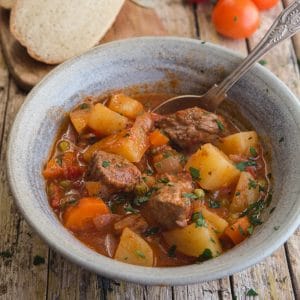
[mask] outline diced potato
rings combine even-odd
[[[136,117],[140,115],[144,112],[144,108],[142,104],[136,100],[129,97],[123,94],[117,94],[112,96],[108,104],[109,109],[110,109],[114,111],[131,119],[135,119]]]
[[[153,251],[146,241],[137,234],[131,230],[127,226],[123,231],[114,258],[120,261],[131,264],[151,267],[153,266],[154,258]]]
[[[153,122],[150,113],[146,113],[136,118],[134,125],[130,129],[121,131],[120,133],[109,136],[90,146],[84,154],[84,159],[89,162],[94,152],[100,150],[120,155],[127,159],[131,162],[139,162],[149,146],[149,139],[148,134],[151,129]]]
[[[176,249],[182,253],[189,256],[199,257],[206,249],[210,249],[213,257],[217,256],[221,254],[222,250],[219,240],[216,234],[210,226],[206,227],[196,227],[195,222],[183,228],[179,228],[163,233],[164,238],[169,245],[176,245]]]
[[[98,104],[95,104],[90,113],[88,121],[88,126],[92,129],[94,130],[100,135],[106,136],[117,132],[123,129],[127,126],[128,122],[127,118],[115,112],[108,108],[104,105],[100,103],[96,103]]]
[[[236,187],[235,193],[232,200],[230,207],[230,211],[233,213],[239,213],[243,211],[251,204],[255,202],[259,199],[259,186],[257,182],[252,176],[250,173],[246,172],[242,172]]]
[[[244,155],[248,157],[251,156],[250,147],[253,147],[257,152],[259,143],[257,133],[254,131],[249,131],[247,132],[241,132],[227,136],[227,137],[223,138],[218,146],[224,153],[228,155],[233,154]]]
[[[210,211],[206,208],[203,206],[204,207],[200,207],[197,211],[200,211],[205,219],[206,220],[212,225],[217,232],[216,232],[218,236],[221,236],[224,231],[228,225],[229,225],[227,221],[219,216],[217,214]]]
[[[80,134],[86,129],[88,125],[88,121],[90,114],[90,109],[80,109],[70,112],[69,117],[70,115],[70,119],[74,127],[78,133],[79,134]]]
[[[215,190],[226,187],[238,180],[240,172],[233,164],[229,158],[221,151],[216,147],[209,143],[204,145],[195,153],[190,157],[186,165],[186,169],[191,171],[195,170],[199,171],[200,178],[196,179],[201,187],[202,188],[208,190]]]

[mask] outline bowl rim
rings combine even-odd
[[[144,37],[132,38],[110,42],[96,47],[63,63],[55,68],[47,75],[30,91],[18,112],[10,131],[7,149],[7,172],[9,185],[15,202],[26,221],[50,247],[69,260],[91,271],[106,277],[119,280],[123,280],[143,284],[153,285],[157,284],[162,285],[180,285],[196,283],[219,279],[241,271],[261,261],[278,249],[293,233],[297,229],[300,224],[300,217],[294,217],[287,221],[284,227],[272,233],[272,239],[265,243],[262,252],[257,255],[251,254],[248,260],[244,260],[243,264],[235,265],[212,274],[195,274],[190,276],[186,273],[180,274],[180,270],[190,266],[179,267],[151,268],[131,265],[116,261],[110,258],[103,256],[104,259],[113,266],[111,269],[104,269],[83,258],[79,257],[66,249],[56,240],[51,239],[43,230],[39,225],[38,221],[31,218],[29,211],[26,210],[26,205],[22,198],[18,197],[18,188],[14,183],[14,171],[11,167],[13,159],[12,152],[14,145],[14,141],[17,134],[17,129],[22,119],[22,115],[26,107],[35,96],[36,91],[43,88],[45,84],[59,73],[70,67],[78,61],[95,53],[108,50],[112,48],[141,41],[144,42],[158,42],[171,41],[181,43],[187,43],[201,45],[205,44],[226,54],[242,59],[243,56],[233,51],[212,43],[191,38],[177,37],[150,37]],[[271,80],[276,82],[279,87],[288,95],[293,104],[300,108],[300,102],[287,86],[271,72],[258,64],[254,67],[259,69],[261,74],[267,76]],[[134,270],[164,270],[163,274],[164,278],[159,277],[156,272],[150,273],[146,271],[142,278],[135,274]],[[124,272],[119,272],[123,268]],[[214,261],[219,259],[215,257]],[[168,270],[167,276],[165,270]]]

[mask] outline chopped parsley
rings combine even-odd
[[[102,163],[102,167],[106,168],[110,166],[110,162],[108,161],[103,161]]]
[[[257,152],[255,148],[251,146],[249,150],[251,155],[254,157],[257,157]]]
[[[62,158],[61,157],[57,157],[55,160],[58,165],[61,166],[62,166]]]
[[[158,179],[157,182],[166,184],[169,183],[169,179],[165,177]]]
[[[195,224],[196,227],[207,227],[207,224],[201,212],[196,212],[192,214],[192,220]]]
[[[238,228],[239,232],[242,236],[246,236],[246,235],[242,227],[239,225]]]
[[[193,167],[191,167],[190,166],[189,171],[191,175],[193,180],[200,180],[200,171],[197,169]]]
[[[148,168],[146,170],[146,174],[150,176],[154,174],[154,171],[152,169]]]
[[[146,258],[144,253],[142,251],[138,250],[136,250],[135,253],[138,257],[145,259]]]
[[[251,235],[252,235],[254,230],[254,226],[252,224],[247,230],[247,232]]]
[[[160,230],[159,227],[150,227],[152,228],[148,228],[144,233],[144,234],[146,237],[149,236],[157,234],[159,231]]]
[[[247,209],[242,212],[241,216],[243,216],[248,215],[250,222],[253,226],[262,224],[262,222],[259,218],[259,216],[265,205],[264,199],[261,199],[256,202],[250,205],[249,206]]]
[[[144,203],[146,203],[149,199],[149,197],[147,196],[140,196],[136,197],[133,201],[135,205],[139,206]]]
[[[255,180],[249,179],[248,183],[248,187],[249,191],[251,189],[256,189],[257,185],[257,182]]]
[[[251,288],[251,289],[248,290],[246,294],[246,296],[258,296],[258,294],[255,290]]]
[[[181,195],[185,198],[194,199],[198,199],[198,196],[196,194],[192,193],[184,193]]]
[[[216,119],[215,122],[216,122],[218,127],[220,131],[224,131],[224,129],[225,129],[223,124],[220,120]]]
[[[264,66],[265,65],[267,64],[267,61],[265,60],[260,60],[259,63]]]
[[[217,201],[212,199],[209,199],[208,202],[209,207],[212,208],[220,208],[221,206],[220,202]]]
[[[199,257],[199,259],[206,260],[213,258],[212,252],[211,249],[208,248],[207,247]]]
[[[216,244],[216,241],[212,238],[210,238],[210,241],[215,244]]]
[[[175,257],[175,254],[177,246],[176,245],[172,245],[168,250],[168,256],[171,257]]]
[[[41,255],[37,255],[34,257],[33,264],[33,265],[37,266],[45,263],[45,258],[40,256]]]
[[[255,166],[257,165],[255,161],[251,161],[251,160],[249,161],[236,163],[235,166],[238,170],[243,171],[245,171],[246,167],[251,166]]]
[[[133,214],[138,214],[139,212],[139,210],[138,209],[134,209],[131,205],[132,204],[127,203],[129,204],[126,204],[124,207],[124,211],[125,209],[126,213]]]

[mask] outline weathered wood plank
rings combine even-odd
[[[31,230],[23,219],[19,214],[14,203],[7,184],[6,169],[6,158],[5,160],[8,133],[15,115],[24,99],[24,95],[20,92],[12,81],[9,86],[5,74],[5,70],[3,70],[3,64],[1,64],[1,84],[5,83],[5,89],[10,86],[5,118],[2,116],[1,120],[4,124],[4,130],[2,140],[0,170],[0,192],[1,196],[0,203],[0,252],[2,252],[0,259],[0,299],[42,299],[46,298],[47,279],[47,262],[48,248]],[[5,99],[1,99],[0,107],[6,103]],[[40,262],[34,260],[38,255],[40,259]]]
[[[99,299],[104,298],[101,279],[97,280],[97,275],[83,269],[70,262],[69,262],[57,253],[51,250],[49,260],[49,271],[48,290],[47,299],[70,299],[74,300],[81,299]]]
[[[300,67],[300,33],[298,33],[291,39],[293,39],[294,47],[296,55],[298,59],[298,64]],[[295,1],[293,0],[283,0],[283,3],[285,7]]]
[[[245,297],[246,292],[251,288],[255,289],[259,294],[262,299],[294,299],[294,295],[288,266],[283,246],[279,250],[262,262],[254,267],[233,276],[234,290],[235,294],[239,297]],[[299,75],[295,55],[291,41],[286,41],[278,46],[263,57],[264,65],[268,68],[287,84],[294,92],[299,93]],[[262,22],[259,31],[249,39],[249,46],[252,50],[256,44],[260,40],[272,23],[274,19],[280,12],[282,8],[281,2],[275,8],[261,13],[261,18]]]

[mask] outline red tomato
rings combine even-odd
[[[259,8],[257,9],[263,10],[268,9],[274,6],[278,3],[278,0],[252,0],[256,5]]]
[[[217,31],[221,34],[227,37],[238,39],[245,38],[251,36],[255,32],[259,25],[259,12],[255,4],[250,0],[220,0],[214,8],[212,15],[212,20],[214,24]]]

